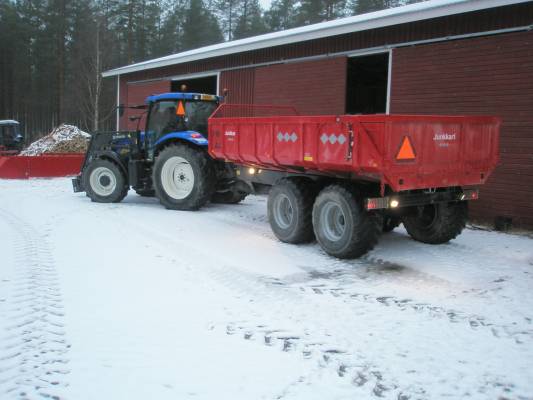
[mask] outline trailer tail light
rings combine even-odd
[[[408,136],[404,136],[402,143],[398,152],[396,156],[396,160],[405,161],[410,160],[414,160],[416,157],[412,144]]]
[[[465,201],[473,200],[477,200],[479,197],[479,191],[476,189],[464,189],[462,194],[461,194],[459,199]]]
[[[370,198],[366,199],[365,209],[370,210],[384,209],[389,207],[389,198],[387,197],[383,197],[381,198]]]

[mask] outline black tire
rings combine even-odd
[[[248,193],[239,191],[232,191],[231,190],[224,192],[215,192],[211,198],[211,202],[215,203],[226,204],[236,204],[242,201],[247,197]]]
[[[322,249],[330,255],[343,259],[348,259],[360,257],[372,249],[377,243],[382,230],[383,223],[381,214],[368,212],[363,208],[361,198],[354,189],[340,185],[334,184],[323,189],[316,198],[313,209],[313,226],[316,238]]]
[[[153,189],[138,189],[140,190],[135,190],[136,194],[142,197],[154,197],[155,195],[155,190]]]
[[[156,160],[153,171],[153,180],[156,196],[167,209],[184,210],[197,210],[206,204],[210,199],[215,188],[215,175],[212,160],[205,151],[180,144],[175,144],[167,147],[161,151]],[[178,181],[176,181],[176,174],[181,174]]]
[[[124,174],[118,165],[111,161],[104,159],[95,159],[85,168],[82,175],[82,179],[86,194],[93,202],[106,203],[117,203],[122,201],[127,194],[129,189]]]
[[[446,243],[458,236],[462,231],[466,225],[468,214],[468,207],[467,202],[455,202],[453,203],[442,203],[417,207],[413,210],[414,212],[408,214],[403,217],[402,221],[408,233],[414,240],[429,244],[441,244]]]
[[[291,178],[281,180],[273,186],[269,193],[267,205],[269,223],[273,232],[278,239],[283,242],[296,244],[308,242],[314,240],[314,235],[312,225],[312,206],[315,195],[314,185],[310,181],[306,180]]]
[[[399,226],[401,222],[401,218],[394,216],[387,215],[383,217],[383,227],[382,229],[383,233],[387,233],[392,232],[395,228]]]

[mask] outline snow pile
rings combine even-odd
[[[40,155],[44,153],[84,153],[87,149],[89,134],[72,125],[62,124],[46,136],[34,142],[19,154],[25,156],[33,156]]]

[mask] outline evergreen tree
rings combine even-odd
[[[295,5],[297,0],[274,0],[271,4],[270,9],[265,14],[266,23],[271,31],[278,31],[292,28],[297,25],[297,11]]]
[[[202,0],[191,0],[189,7],[186,12],[183,28],[182,42],[183,50],[188,50],[216,43],[223,42],[223,37],[222,32],[215,17],[210,11],[205,8]]]
[[[372,12],[386,9],[394,7],[401,5],[399,0],[352,0],[349,6],[350,10],[354,15]]]
[[[297,21],[298,25],[305,25],[322,22],[342,17],[345,13],[346,0],[302,0],[299,8],[298,9]]]
[[[236,26],[233,35],[234,40],[262,34],[268,31],[267,27],[263,19],[262,12],[258,0],[242,0],[240,7],[240,15],[237,20]]]

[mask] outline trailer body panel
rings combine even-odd
[[[324,174],[346,178],[376,181],[388,185],[396,192],[408,190],[458,186],[475,186],[484,184],[498,162],[499,130],[501,122],[497,117],[477,116],[364,115],[322,116],[297,116],[240,117],[223,115],[224,104],[209,118],[209,151],[212,157],[234,163],[275,170]]]

